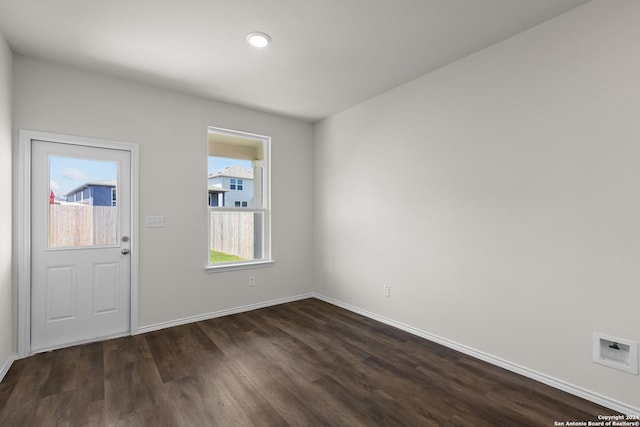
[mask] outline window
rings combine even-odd
[[[230,178],[230,190],[235,190],[242,191],[243,189],[243,179]]]
[[[208,128],[208,187],[210,194],[208,201],[208,267],[213,269],[271,262],[270,246],[269,149],[270,138],[263,136],[215,128]],[[218,203],[212,203],[211,191],[219,192],[221,196]]]
[[[115,181],[119,175],[119,163],[115,161],[107,161],[88,158],[76,158],[51,155],[49,159],[49,177],[50,187],[48,193],[52,194],[56,191],[62,194],[67,194],[65,202],[74,202],[83,204],[56,203],[55,194],[53,202],[48,198],[47,202],[49,206],[49,249],[118,245],[118,210],[109,206],[109,193],[105,191],[101,198],[96,198],[96,188],[86,183],[86,176],[93,174],[97,180]],[[68,176],[68,170],[78,171],[77,176],[72,177]],[[112,200],[115,200],[115,187],[111,193]],[[94,203],[101,200],[98,206]]]

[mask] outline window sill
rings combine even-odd
[[[272,260],[266,261],[261,261],[242,263],[233,263],[218,265],[210,265],[205,267],[205,272],[210,273],[221,272],[226,271],[241,270],[257,268],[268,267],[272,266],[276,263]]]

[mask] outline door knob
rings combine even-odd
[[[130,250],[125,248],[121,250],[121,253],[125,255],[129,254],[130,251],[128,251]]]

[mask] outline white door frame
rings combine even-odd
[[[138,145],[112,141],[26,130],[19,130],[19,179],[18,236],[18,357],[22,358],[31,355],[31,145],[33,140],[37,140],[75,145],[128,151],[131,156],[131,261],[130,335],[138,333],[138,276],[139,272],[138,235]]]

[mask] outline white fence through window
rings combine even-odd
[[[117,207],[105,206],[51,204],[49,218],[49,247],[52,248],[117,245]]]
[[[210,250],[236,256],[246,260],[254,260],[254,250],[255,231],[254,222],[254,212],[244,212],[222,211],[210,210],[210,221],[209,234]]]

